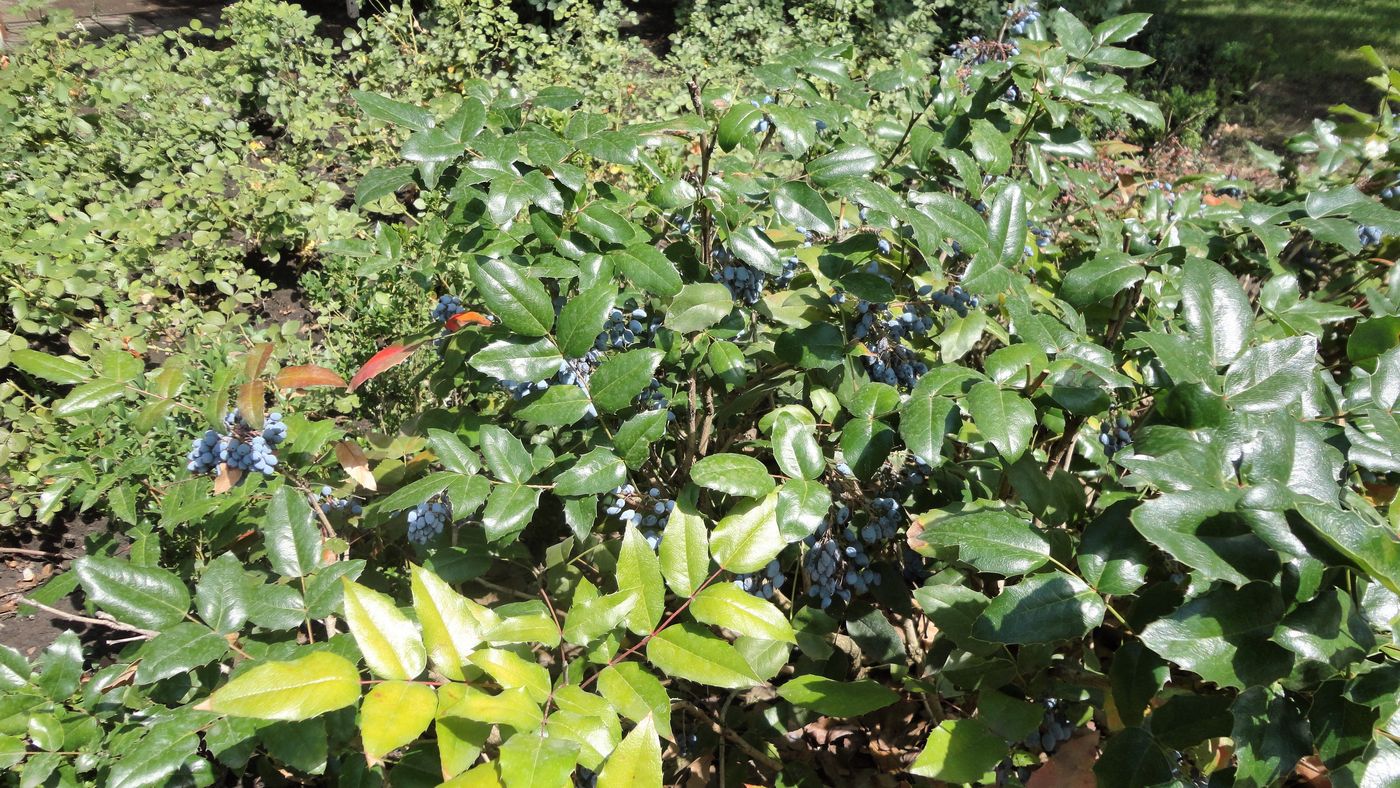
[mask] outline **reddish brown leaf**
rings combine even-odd
[[[369,467],[368,459],[359,446],[350,441],[341,441],[335,445],[335,452],[338,460],[349,476],[362,486],[371,491],[377,491],[377,482]]]
[[[1078,736],[1060,745],[1054,755],[1032,774],[1026,788],[1095,788],[1097,783],[1093,770],[1097,757],[1099,733],[1091,730],[1086,735]]]
[[[421,343],[417,343],[406,345],[396,343],[381,350],[365,363],[353,377],[349,384],[349,390],[353,391],[366,382],[410,357]]]
[[[234,487],[242,477],[243,471],[240,469],[230,467],[226,464],[219,464],[220,471],[214,481],[213,491],[217,495],[228,491]]]
[[[237,404],[242,418],[252,429],[258,429],[262,427],[265,414],[265,385],[259,379],[239,386],[237,398]]]
[[[280,370],[276,376],[277,385],[284,388],[297,389],[315,387],[345,387],[346,383],[340,376],[330,369],[314,365],[286,367]]]
[[[273,348],[270,343],[262,343],[253,347],[245,357],[245,378],[249,381],[253,381],[262,374],[271,356]]]
[[[446,322],[445,327],[448,332],[454,332],[468,325],[490,326],[492,323],[490,318],[480,313],[472,311],[469,311],[460,313],[449,318]]]

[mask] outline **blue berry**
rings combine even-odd
[[[757,572],[738,575],[733,582],[735,586],[748,593],[763,599],[771,600],[778,590],[787,580],[782,573],[780,564],[777,559],[773,559],[761,570]]]
[[[659,549],[662,539],[662,534],[676,503],[667,497],[659,488],[653,487],[644,492],[640,491],[632,484],[626,484],[612,490],[613,502],[605,507],[605,512],[610,516],[618,518],[625,526],[629,524],[636,526],[648,544],[654,551]]]
[[[1007,29],[1010,34],[1020,36],[1025,34],[1029,26],[1039,19],[1040,13],[1033,3],[1023,6],[1016,6],[1006,10],[1007,24]]]
[[[187,470],[197,474],[216,472],[220,463],[241,471],[257,471],[267,476],[273,475],[278,461],[273,448],[287,438],[287,428],[279,412],[267,413],[262,430],[254,430],[241,415],[240,411],[236,409],[225,416],[226,433],[222,434],[208,429],[203,436],[193,441],[187,457]]]
[[[450,509],[445,499],[439,495],[417,505],[407,513],[408,531],[408,539],[417,544],[425,544],[442,533],[449,517]]]
[[[334,497],[332,488],[328,486],[323,486],[319,495],[315,494],[310,495],[312,504],[317,506],[325,515],[330,516],[339,513],[355,516],[362,514],[363,508],[360,504],[348,498],[340,498]]]
[[[1111,457],[1132,443],[1132,436],[1128,430],[1131,425],[1130,420],[1121,415],[1105,421],[1101,425],[1098,439],[1106,455]]]
[[[1372,247],[1379,246],[1383,238],[1383,232],[1381,228],[1374,226],[1362,225],[1357,227],[1357,235],[1363,247]]]
[[[454,295],[441,295],[432,311],[432,318],[439,323],[445,323],[454,316],[467,311],[460,298]]]

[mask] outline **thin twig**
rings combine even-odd
[[[751,743],[736,733],[723,726],[701,709],[688,701],[682,700],[673,700],[671,708],[683,710],[699,720],[707,724],[714,733],[735,744],[758,765],[774,773],[781,771],[781,764],[768,756],[758,749]]]
[[[535,600],[536,596],[489,581],[479,577],[477,578],[472,578],[472,581],[496,592],[524,600],[531,601]]]
[[[123,631],[140,635],[146,638],[153,638],[161,634],[155,631],[127,625],[110,618],[99,618],[70,613],[40,603],[28,598],[20,599],[20,604],[31,606],[58,618],[75,622],[101,626],[118,631]]]
[[[0,547],[0,554],[14,554],[38,557],[47,557],[67,560],[69,556],[59,553],[33,549]]]

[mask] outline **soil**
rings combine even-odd
[[[24,533],[17,538],[7,538],[0,550],[0,643],[18,650],[31,659],[64,632],[71,631],[77,633],[86,646],[85,651],[94,661],[114,652],[121,646],[111,641],[125,639],[129,634],[99,626],[74,622],[44,611],[37,611],[35,615],[19,615],[20,599],[69,569],[72,561],[84,555],[92,541],[107,538],[108,522],[107,518],[87,519],[78,515]],[[51,607],[69,614],[85,615],[81,589],[52,603]]]

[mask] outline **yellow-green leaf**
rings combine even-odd
[[[300,721],[353,704],[360,697],[360,677],[355,665],[343,657],[329,652],[314,652],[298,659],[281,662],[261,662],[242,672],[216,691],[197,708],[231,716],[273,720]]]
[[[649,641],[647,647],[647,659],[667,675],[715,687],[734,689],[745,689],[761,683],[754,670],[733,646],[697,625],[686,623],[665,628]]]
[[[627,616],[627,628],[637,635],[646,635],[658,623],[665,611],[665,588],[661,573],[659,560],[637,528],[630,524],[625,533],[616,568],[619,592],[636,594],[639,598],[638,603]]]
[[[476,647],[484,640],[486,632],[495,625],[496,619],[492,611],[460,595],[434,573],[419,566],[411,565],[411,587],[415,611],[421,626],[429,658],[438,672],[450,679],[458,681],[465,680],[461,668]]]
[[[727,570],[738,573],[754,572],[763,567],[779,553],[786,544],[778,528],[776,510],[779,493],[775,490],[760,500],[743,502],[730,514],[721,520],[711,535],[710,549],[717,563]]]
[[[427,685],[409,682],[392,681],[378,684],[367,693],[360,710],[360,727],[364,753],[370,766],[380,762],[387,754],[416,740],[433,721],[437,706],[437,696],[433,689]]]
[[[536,662],[527,660],[510,651],[498,649],[485,649],[471,654],[470,662],[484,671],[501,686],[506,689],[523,688],[529,693],[530,697],[538,703],[543,704],[550,696],[550,679],[548,671]]]
[[[384,679],[397,680],[409,680],[418,676],[426,665],[426,651],[416,626],[395,605],[390,597],[347,579],[342,579],[347,622],[371,672]]]
[[[779,609],[770,602],[741,590],[730,583],[719,583],[708,587],[695,596],[690,607],[691,612],[700,622],[724,627],[744,635],[770,640],[792,643],[796,643],[793,628]]]
[[[541,708],[524,688],[508,689],[494,695],[472,688],[467,688],[461,700],[454,704],[444,712],[443,717],[458,717],[475,721],[508,726],[520,731],[532,730],[537,728],[542,718]]]
[[[651,717],[646,717],[625,737],[608,758],[598,779],[598,788],[638,788],[659,787],[662,783],[661,754],[660,741]]]

